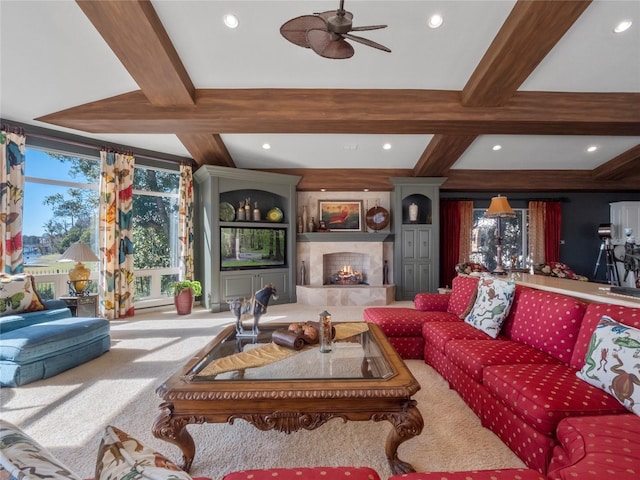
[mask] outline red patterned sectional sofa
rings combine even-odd
[[[451,294],[417,294],[414,308],[373,307],[365,309],[363,320],[378,324],[403,358],[422,359],[440,373],[459,394],[479,418],[535,472],[502,471],[499,475],[489,472],[476,472],[472,477],[447,474],[441,478],[505,479],[534,478],[536,473],[546,475],[550,479],[615,478],[621,480],[640,479],[640,417],[627,409],[611,394],[579,378],[576,374],[583,367],[594,331],[604,314],[634,329],[640,328],[640,309],[600,303],[585,303],[575,298],[521,286],[516,287],[511,308],[496,340],[463,320],[473,305],[478,278],[458,275],[453,281]],[[640,390],[640,357],[635,374],[628,375],[625,388]],[[393,479],[417,480],[435,477],[422,474],[407,474]],[[616,363],[609,358],[609,370]]]

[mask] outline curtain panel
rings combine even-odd
[[[194,280],[193,235],[193,211],[194,207],[192,167],[189,165],[181,165],[180,170],[179,205],[178,231],[179,235],[179,256],[181,265],[180,276],[180,280]]]
[[[110,320],[134,315],[134,289],[133,234],[132,218],[133,212],[133,181],[135,160],[132,155],[117,153],[104,150],[100,153],[102,165],[100,186],[99,227],[100,263],[99,290],[101,315]]]
[[[440,281],[441,286],[450,286],[456,274],[455,269],[455,265],[469,260],[471,244],[470,246],[473,220],[473,202],[466,200],[450,200],[444,199],[441,201],[440,216],[441,221],[440,228],[440,252],[441,260],[440,264],[441,268]]]
[[[560,261],[561,221],[562,223],[561,206],[560,201],[531,201],[529,204],[529,255],[533,264],[540,264]]]
[[[26,137],[20,132],[13,132],[3,127],[0,133],[0,155],[2,168],[0,174],[0,272],[8,274],[22,273],[24,268],[23,259],[23,247],[22,236],[23,214],[24,179]]]

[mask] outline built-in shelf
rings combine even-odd
[[[374,232],[372,233],[366,232],[313,232],[297,234],[297,241],[300,242],[394,242],[394,234]]]

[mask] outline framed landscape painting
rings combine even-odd
[[[324,221],[328,230],[332,231],[355,232],[362,231],[363,226],[362,215],[363,202],[360,200],[335,201],[337,200],[318,200],[319,221]]]

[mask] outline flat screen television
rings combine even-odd
[[[286,228],[282,227],[220,227],[220,266],[222,271],[253,269],[280,268],[287,266],[286,252],[287,232]]]

